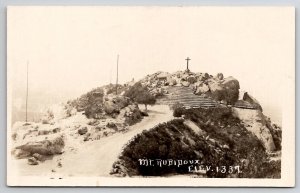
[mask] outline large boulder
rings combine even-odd
[[[167,83],[169,86],[173,86],[177,84],[177,83],[176,79],[172,78],[168,78],[167,81]]]
[[[41,155],[50,155],[61,154],[65,145],[65,144],[64,140],[62,136],[60,136],[53,139],[47,139],[39,141],[35,141],[27,142],[26,144],[18,146],[14,149],[24,152],[22,154],[24,155],[27,151],[28,155],[31,155],[37,153]]]
[[[115,113],[119,113],[120,109],[113,101],[105,101],[104,104],[104,109],[105,113],[110,115],[111,114]]]
[[[170,76],[171,75],[167,72],[159,72],[161,73],[157,74],[157,77],[159,80],[163,80],[168,79],[166,78]]]
[[[226,92],[220,82],[217,81],[213,79],[212,79],[208,81],[208,86],[211,93],[211,96],[214,100],[219,101],[224,100],[224,96],[226,95]]]
[[[208,84],[208,86],[211,92],[211,97],[216,100],[219,101],[225,101],[229,104],[233,104],[238,100],[239,94],[239,87],[240,89],[239,83],[236,79],[232,77],[228,77],[222,81],[220,81],[213,79],[209,79]]]
[[[232,77],[229,77],[223,80],[222,85],[226,92],[225,99],[228,102],[232,104],[233,104],[238,100],[239,94],[239,90],[240,88],[238,80]]]
[[[196,80],[195,76],[191,75],[193,76],[189,76],[186,78],[187,82],[190,82],[188,83],[192,84],[196,82]]]

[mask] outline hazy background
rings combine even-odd
[[[282,102],[285,98],[283,79],[287,79],[289,74],[295,73],[286,70],[285,66],[294,65],[295,44],[294,33],[294,16],[290,8],[246,7],[242,8],[236,7],[184,7],[138,7],[132,8],[124,7],[9,7],[8,12],[8,67],[11,73],[13,113],[16,119],[22,119],[25,108],[26,84],[26,63],[29,62],[29,112],[41,112],[46,106],[62,101],[75,98],[95,87],[115,81],[117,53],[120,55],[119,66],[119,82],[123,83],[133,79],[137,80],[148,74],[158,71],[165,71],[172,72],[186,69],[185,57],[191,57],[190,69],[195,72],[207,72],[213,75],[222,72],[225,77],[233,76],[239,80],[241,89],[247,91],[261,102],[266,114],[272,117],[276,122],[280,122],[281,116]]]

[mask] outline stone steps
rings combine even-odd
[[[169,105],[171,106],[177,103],[181,103],[185,108],[208,108],[215,107],[219,105],[219,103],[210,98],[208,98],[194,94],[192,89],[189,87],[172,86],[167,88],[169,94],[167,94],[161,98],[157,100],[157,104]],[[238,101],[237,103],[233,105],[233,107],[247,109],[258,109],[249,103],[244,101]]]
[[[219,104],[213,100],[209,98],[205,98],[194,94],[192,89],[188,87],[179,87],[173,86],[175,87],[169,87],[168,90],[169,94],[157,100],[157,104],[173,105],[177,103],[181,103],[185,108],[206,108],[215,107]]]

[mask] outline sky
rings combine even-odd
[[[37,7],[8,7],[8,66],[10,73],[10,82],[15,94],[13,99],[22,107],[26,85],[26,64],[29,63],[29,81],[31,97],[37,101],[41,98],[75,98],[93,88],[115,81],[117,57],[119,53],[119,82],[124,83],[133,79],[138,80],[146,75],[159,71],[175,72],[186,68],[186,57],[190,57],[190,69],[194,72],[206,72],[213,75],[222,72],[225,77],[232,76],[238,79],[242,90],[246,90],[265,106],[280,109],[285,97],[285,87],[289,79],[293,82],[293,67],[295,63],[295,32],[294,9],[290,7],[108,7]]]

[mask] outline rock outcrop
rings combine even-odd
[[[240,119],[248,131],[252,132],[262,143],[266,149],[267,151],[271,152],[275,150],[276,150],[272,135],[268,127],[267,128],[267,123],[264,116],[260,110],[254,110],[237,108],[233,108],[233,115]]]
[[[248,102],[255,108],[261,110],[259,111],[263,111],[263,110],[261,106],[257,100],[246,92],[245,92],[243,96],[243,101],[247,101]]]
[[[212,98],[217,101],[224,101],[228,104],[234,104],[238,100],[239,94],[239,90],[240,88],[239,83],[234,77],[229,77],[225,78],[220,72],[217,76],[213,77],[207,73],[194,73],[190,71],[178,71],[172,74],[169,73],[159,72],[147,76],[143,79],[141,81],[142,84],[147,86],[152,93],[156,96],[161,96],[166,94],[167,87],[172,86],[178,86],[189,87],[193,89],[196,95],[201,95]]]
[[[37,154],[35,153],[42,155],[50,155],[61,154],[65,145],[64,140],[62,136],[60,136],[50,140],[48,139],[40,141],[35,141],[37,142],[32,141],[20,146],[17,146],[16,149],[18,149],[24,152],[28,152],[30,155]]]

